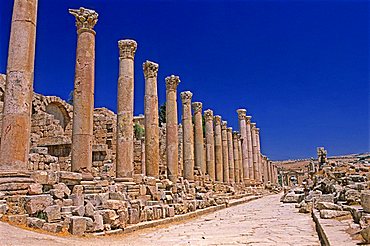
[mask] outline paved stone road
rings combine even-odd
[[[173,224],[167,227],[144,230],[127,235],[96,238],[71,238],[65,237],[61,238],[54,236],[37,233],[16,228],[0,222],[0,239],[1,245],[80,245],[130,245],[134,246],[149,245],[154,245],[158,246],[167,245],[171,246],[176,245],[271,245],[320,245],[317,235],[315,231],[313,221],[309,215],[298,213],[293,204],[283,204],[279,202],[280,195],[272,195],[247,203],[225,209],[179,224]]]

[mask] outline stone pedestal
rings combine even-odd
[[[228,144],[227,127],[227,123],[226,121],[222,121],[221,128],[222,146],[223,165],[223,182],[225,183],[229,183],[229,151]]]
[[[243,171],[244,180],[247,185],[250,181],[249,163],[248,156],[248,144],[246,120],[246,110],[244,109],[237,109],[239,124],[239,131],[241,135],[241,141],[242,147],[241,145],[242,160],[241,160]]]
[[[233,128],[229,127],[227,129],[227,135],[228,153],[229,173],[229,179],[230,183],[234,183],[235,181],[235,176],[234,159],[234,155],[233,142],[232,129]]]
[[[239,183],[240,181],[240,176],[239,172],[240,162],[239,143],[239,133],[235,131],[233,133],[233,146],[234,164],[234,178],[236,183]]]
[[[182,114],[183,136],[183,149],[184,171],[184,178],[190,181],[194,181],[194,137],[192,120],[191,105],[192,94],[189,90],[181,93],[182,105]]]
[[[169,179],[173,182],[177,182],[178,177],[179,173],[178,168],[178,125],[177,102],[177,87],[180,82],[179,76],[172,75],[165,78],[166,84],[166,145],[167,167],[167,174]]]
[[[215,159],[216,177],[216,181],[224,182],[223,181],[223,164],[222,145],[221,126],[221,116],[217,115],[215,116],[214,117],[214,123],[215,151]]]
[[[21,0],[15,0],[14,3],[9,44],[6,83],[4,97],[4,103],[2,125],[0,153],[0,171],[8,171],[27,170],[31,127],[31,114],[33,91],[36,28],[38,0],[32,0],[25,1]]]
[[[213,118],[213,111],[209,109],[204,111],[206,139],[206,159],[207,173],[212,181],[215,181],[215,175],[216,177],[215,170],[215,158],[214,139]]]
[[[159,174],[159,130],[158,103],[157,82],[158,64],[150,61],[146,61],[143,65],[143,67],[145,78],[145,92],[144,105],[145,123],[144,121],[145,129],[145,155],[146,175],[158,178]]]
[[[200,102],[194,102],[192,103],[192,107],[194,118],[194,141],[195,149],[194,147],[195,155],[195,169],[200,170],[203,176],[206,172],[206,163],[204,159],[204,139],[203,132],[202,111],[202,103]]]
[[[73,112],[72,148],[72,171],[80,172],[86,175],[86,177],[91,177],[92,159],[93,122],[94,98],[94,86],[95,64],[95,32],[93,29],[98,19],[98,14],[92,10],[81,8],[77,10],[70,9],[69,12],[76,17],[77,39],[76,61],[73,100],[74,107]]]
[[[121,40],[118,42],[119,52],[119,77],[118,82],[117,105],[117,133],[116,156],[116,174],[117,178],[132,177],[134,172],[133,154],[134,150],[133,116],[134,106],[134,58],[137,47],[137,43],[133,40]]]

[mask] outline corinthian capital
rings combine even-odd
[[[191,103],[191,101],[193,94],[189,91],[183,91],[185,92],[181,92],[180,94],[182,101],[183,104],[187,104]]]
[[[214,124],[216,125],[220,125],[221,123],[221,116],[220,115],[216,115],[215,117],[214,115]]]
[[[246,116],[246,123],[249,124],[251,123],[251,120],[252,116]]]
[[[252,130],[256,128],[256,123],[251,123],[251,128]]]
[[[123,58],[134,59],[135,54],[137,47],[137,42],[133,40],[127,39],[123,40],[120,40],[118,41],[119,53],[120,58]]]
[[[213,111],[209,109],[208,109],[204,111],[204,115],[205,121],[212,121],[213,119]]]
[[[69,9],[69,13],[75,16],[76,20],[76,25],[78,33],[79,32],[86,30],[84,31],[89,31],[95,33],[93,29],[98,20],[98,13],[93,10],[87,9],[81,7],[78,9]]]
[[[165,78],[166,85],[166,89],[169,91],[176,91],[177,87],[180,82],[180,80],[179,76],[172,75]]]
[[[238,139],[240,138],[240,135],[238,131],[233,131],[232,135],[233,133],[233,138]]]
[[[146,79],[151,78],[155,78],[157,77],[158,69],[159,65],[158,64],[147,60],[147,61],[143,63],[143,67],[144,75]]]
[[[200,102],[193,102],[192,105],[192,109],[194,113],[194,114],[199,113],[203,112],[202,111],[202,103]]]
[[[232,133],[233,129],[232,127],[228,127],[227,130],[228,132]]]
[[[222,130],[227,130],[227,121],[223,121],[222,120],[221,125]]]
[[[238,119],[241,120],[245,119],[246,115],[246,111],[247,113],[246,109],[238,109],[237,111],[238,115]]]

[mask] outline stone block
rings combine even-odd
[[[69,230],[72,235],[76,235],[80,236],[83,235],[86,230],[86,222],[87,222],[85,218],[84,217],[76,216],[72,216],[70,219],[70,223]]]
[[[8,209],[7,204],[1,204],[0,207],[0,216],[2,214],[6,214],[6,213]]]
[[[59,221],[61,218],[61,210],[60,206],[56,205],[51,206],[47,207],[46,207],[44,211],[46,214],[46,218],[47,222],[52,222]]]
[[[28,227],[39,229],[43,229],[42,228],[45,222],[45,220],[33,217],[27,217],[26,222]]]
[[[319,202],[316,204],[316,208],[319,210],[324,210],[322,209],[331,210],[338,210],[340,211],[344,209],[341,206],[334,203],[328,202]]]
[[[28,214],[34,214],[38,212],[42,211],[47,207],[53,205],[53,198],[49,195],[46,194],[44,195],[26,196],[25,199],[25,208]]]
[[[9,222],[15,224],[22,225],[26,225],[27,223],[27,219],[28,215],[24,214],[25,215],[9,215],[8,218]]]
[[[44,223],[43,227],[42,228],[43,230],[54,233],[58,233],[61,232],[63,227],[62,224],[58,223]]]
[[[30,184],[28,188],[28,194],[31,195],[38,195],[43,193],[43,185],[42,185],[38,183],[33,183],[35,184]]]
[[[166,208],[166,217],[174,217],[175,215],[175,211],[174,207],[170,206]]]
[[[73,172],[61,171],[59,173],[58,171],[59,180],[67,185],[76,185],[80,184],[80,183],[82,179],[82,174]]]
[[[104,202],[102,206],[105,209],[122,210],[127,208],[127,202],[118,200],[108,200]]]
[[[85,207],[85,216],[89,217],[93,217],[95,212],[95,208],[94,207],[90,201],[87,201]]]
[[[54,183],[53,188],[57,190],[63,191],[66,196],[69,196],[71,193],[71,191],[66,184],[62,183],[57,183],[59,184],[55,184]]]
[[[70,200],[71,198],[74,206],[79,206],[84,205],[84,197],[83,195],[73,194],[69,196]]]
[[[93,217],[94,221],[94,231],[103,231],[104,229],[103,216],[97,212],[95,212]]]
[[[57,199],[61,199],[64,198],[64,194],[65,195],[63,190],[56,189],[52,189],[49,191],[52,196]]]
[[[85,207],[83,205],[79,205],[81,206],[78,206],[72,210],[72,214],[78,216],[82,217],[83,215],[84,217],[85,211]]]
[[[99,211],[103,218],[103,223],[106,224],[113,224],[114,221],[119,217],[115,211],[113,210],[108,209],[104,209]]]
[[[136,224],[140,222],[140,217],[139,210],[135,209],[131,209],[133,208],[129,209],[128,208],[129,222],[131,224]]]
[[[361,194],[361,204],[363,208],[364,212],[369,213],[370,213],[370,191],[362,191]]]
[[[321,210],[320,213],[320,217],[323,219],[330,219],[338,217],[346,216],[352,214],[348,211],[344,211],[330,210]]]
[[[86,221],[86,231],[89,232],[94,232],[95,225],[93,219],[91,218],[84,217]]]

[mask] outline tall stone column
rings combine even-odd
[[[234,167],[234,171],[235,183],[239,183],[240,182],[240,178],[239,171],[240,161],[239,156],[240,158],[239,149],[239,133],[235,131],[233,133],[233,147]]]
[[[256,125],[255,123],[251,123],[252,142],[253,146],[253,166],[254,180],[257,182],[259,178],[259,174],[258,157],[258,153],[257,138],[256,129]]]
[[[259,183],[262,183],[263,181],[262,176],[263,178],[263,170],[262,157],[260,143],[260,129],[258,128],[256,128],[256,133],[257,151],[257,160],[259,173],[258,174],[258,179]]]
[[[178,178],[179,173],[178,168],[178,125],[177,102],[177,87],[180,82],[179,76],[172,75],[165,78],[166,84],[166,145],[167,167],[167,173],[168,177],[171,181],[176,182]]]
[[[227,125],[227,121],[222,121],[221,128],[222,146],[223,165],[223,182],[225,183],[229,183],[229,153],[228,142]]]
[[[34,69],[36,30],[38,0],[15,0],[14,3],[9,44],[7,70],[6,83],[4,95],[4,102],[0,152],[0,171],[27,171],[31,126],[31,114],[33,91]]]
[[[268,179],[271,183],[273,179],[272,174],[272,162],[268,159],[267,158],[268,170],[268,174],[269,172]]]
[[[134,149],[133,115],[134,109],[134,58],[137,47],[136,41],[127,39],[118,41],[119,53],[119,77],[118,82],[117,105],[117,133],[116,156],[116,174],[117,178],[132,178],[134,171],[133,155]]]
[[[263,172],[263,183],[266,184],[267,184],[268,180],[268,171],[267,164],[267,160],[266,156],[262,156]]]
[[[145,79],[145,88],[144,109],[145,121],[144,119],[145,131],[145,153],[146,175],[149,176],[158,178],[159,174],[159,128],[158,103],[157,82],[158,64],[150,61],[143,62],[143,68]]]
[[[248,141],[247,137],[246,118],[246,110],[244,109],[237,109],[239,124],[239,130],[241,135],[242,149],[242,164],[244,180],[246,184],[249,184],[250,180],[250,176],[248,164]]]
[[[228,153],[229,173],[229,179],[230,183],[234,183],[235,181],[235,177],[234,160],[234,156],[233,141],[232,130],[234,130],[230,127],[228,127],[227,130],[227,135]]]
[[[192,108],[194,116],[194,131],[195,149],[194,147],[195,153],[195,168],[201,171],[201,172],[203,176],[206,172],[206,166],[204,160],[204,141],[203,132],[202,111],[202,103],[200,102],[193,102],[192,104]]]
[[[214,117],[214,127],[215,147],[215,158],[216,176],[216,180],[222,182],[223,182],[223,165],[222,146],[221,126],[221,116],[217,115],[215,116]]]
[[[248,157],[248,171],[250,180],[252,181],[256,178],[254,177],[253,160],[253,149],[251,123],[251,116],[246,116],[246,125],[247,139]]]
[[[191,101],[193,95],[190,91],[186,91],[181,93],[182,105],[182,114],[183,136],[183,144],[184,148],[183,152],[184,166],[184,178],[190,181],[194,181],[194,143],[193,126],[192,122]]]
[[[75,76],[73,100],[74,105],[73,112],[72,146],[72,171],[83,173],[87,179],[93,178],[91,174],[92,162],[93,121],[94,99],[95,53],[95,32],[93,28],[97,22],[98,18],[98,14],[92,10],[81,8],[77,10],[70,9],[69,12],[76,17],[77,37],[76,64],[75,71]]]
[[[249,184],[247,183],[245,182],[249,180],[247,179],[245,179],[244,174],[244,166],[242,164],[242,160],[243,156],[242,151],[242,144],[241,135],[239,132],[238,138],[238,142],[239,158],[240,162],[239,167],[239,177],[240,183],[244,183]]]
[[[213,111],[209,109],[204,111],[205,124],[206,146],[206,159],[207,173],[212,181],[215,181],[215,159],[214,138],[213,117]]]

